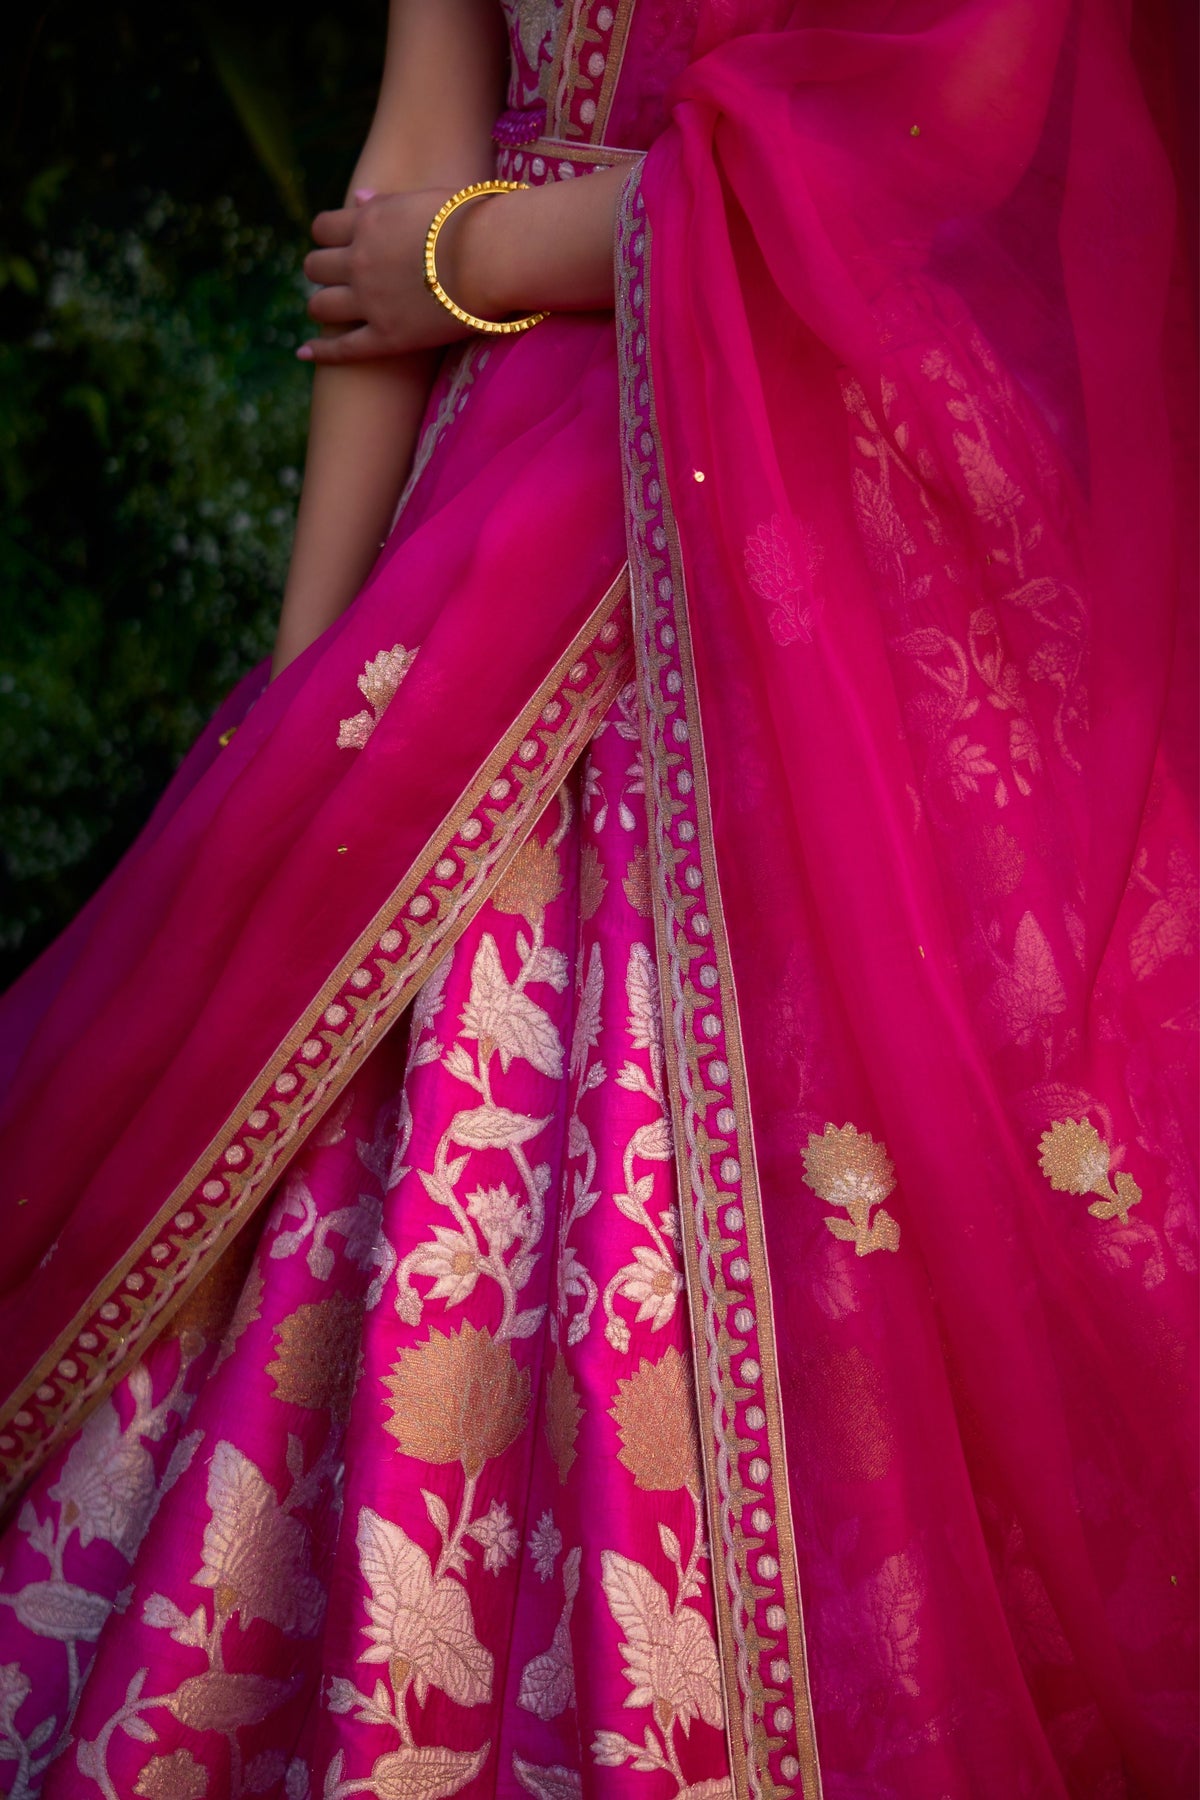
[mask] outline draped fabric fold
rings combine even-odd
[[[434,456],[362,595],[325,637],[264,692],[262,671],[243,682],[188,758],[147,830],[88,909],[1,1005],[0,1041],[17,1067],[5,1099],[0,1144],[6,1250],[3,1271],[0,1448],[10,1492],[94,1401],[202,1274],[481,902],[588,741],[626,673],[627,637],[619,499],[612,445],[615,393],[612,335],[593,319],[549,323],[533,355],[472,352],[450,379],[457,402],[471,389],[472,433],[453,458]]]
[[[553,90],[546,137],[500,151],[505,174],[572,180],[609,160],[648,143],[618,217],[616,322],[556,318],[518,342],[449,358],[398,524],[355,606],[276,684],[250,676],[202,738],[137,846],[74,926],[2,1004],[0,1391],[4,1491],[15,1495],[199,1283],[499,881],[626,683],[636,678],[668,1081],[730,1776],[695,1781],[607,1728],[575,1766],[534,1770],[547,1793],[600,1793],[607,1779],[762,1800],[1183,1796],[1195,1788],[1196,921],[1194,600],[1188,492],[1195,394],[1178,239],[1170,35],[1159,12],[1103,0],[625,0],[557,9],[513,10],[520,108]],[[665,1654],[641,1680],[625,1642],[605,1702],[653,1705],[669,1743],[690,1677]],[[717,1677],[705,1661],[701,1717],[717,1738]]]
[[[657,814],[660,928],[674,1026],[681,1189],[692,1196],[692,1281],[709,1302],[710,1506],[727,1554],[726,1630],[741,1650],[746,1736],[759,1769],[829,1791],[900,1796],[949,1791],[968,1765],[980,1791],[1183,1793],[1194,1776],[1193,1420],[1182,1401],[1195,1350],[1194,825],[1183,772],[1193,668],[1172,658],[1187,521],[1177,518],[1172,398],[1163,376],[1177,307],[1176,191],[1117,9],[1102,4],[728,5],[701,6],[695,59],[671,89],[671,121],[629,189],[623,224],[623,431],[640,677]],[[786,1580],[793,1544],[807,1630]],[[805,1725],[805,1637],[815,1726]]]

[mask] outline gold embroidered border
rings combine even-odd
[[[714,1552],[714,1583],[735,1790],[739,1800],[783,1800],[799,1791],[804,1800],[820,1800],[821,1789],[794,1544],[770,1286],[737,1001],[721,903],[679,538],[671,505],[654,403],[648,340],[650,232],[636,171],[625,186],[618,226],[617,265],[623,449],[634,631],[656,878],[656,922],[665,992],[675,1133],[698,1391]]]
[[[643,159],[643,151],[603,145],[591,146],[558,138],[542,137],[519,147],[502,146],[497,155],[497,174],[499,178],[523,180],[534,186],[557,180],[578,177],[599,168],[629,167]]]
[[[483,904],[588,742],[631,669],[627,570],[623,569],[574,641],[401,880],[391,897],[331,975],[220,1131],[121,1261],[109,1273],[0,1413],[0,1503],[10,1498],[125,1372],[131,1355],[141,1355],[256,1209],[321,1118]]]
[[[565,0],[549,82],[548,124],[552,137],[597,145],[603,144],[636,0]]]

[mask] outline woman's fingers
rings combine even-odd
[[[320,288],[307,302],[307,310],[310,317],[322,325],[356,325],[362,323],[363,315],[361,304],[357,302],[352,290],[346,284]]]
[[[336,365],[376,359],[389,353],[389,347],[380,334],[371,325],[361,325],[354,329],[336,336],[323,337],[302,345],[297,352],[299,359],[325,365]]]
[[[312,235],[315,242],[325,248],[334,248],[349,245],[353,237],[356,214],[362,211],[358,208],[342,208],[319,213],[313,220]]]
[[[303,265],[305,275],[313,283],[322,286],[349,284],[351,253],[348,248],[312,250],[305,258]]]

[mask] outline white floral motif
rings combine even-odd
[[[822,558],[810,531],[796,520],[791,521],[790,534],[778,512],[745,538],[744,558],[749,586],[769,605],[768,628],[776,644],[812,643],[816,619],[823,604],[813,591],[813,579]],[[793,541],[801,547],[805,566],[803,574],[797,569]]]
[[[570,821],[569,803],[562,801],[559,829],[544,845],[531,839],[528,868],[513,884],[504,910],[528,906],[530,931],[517,931],[518,974],[510,981],[495,935],[483,933],[472,960],[470,989],[456,1041],[436,1054],[447,1074],[473,1091],[475,1101],[454,1114],[435,1151],[432,1166],[417,1171],[428,1197],[451,1215],[452,1223],[432,1226],[432,1238],[409,1252],[398,1267],[396,1309],[409,1324],[419,1323],[425,1306],[434,1301],[452,1307],[467,1301],[481,1279],[498,1283],[505,1307],[497,1338],[531,1336],[544,1318],[545,1307],[520,1308],[519,1296],[533,1274],[544,1227],[549,1164],[532,1164],[524,1148],[551,1122],[500,1104],[496,1084],[517,1059],[556,1079],[563,1075],[564,1048],[551,1015],[526,990],[541,983],[560,993],[565,980],[565,960],[545,943],[545,894],[555,883],[557,846]],[[461,1196],[459,1191],[474,1151],[507,1151],[516,1181],[492,1181]],[[434,1059],[424,1054],[427,1035],[445,1003],[441,990],[414,1027],[409,1069]],[[423,1294],[412,1284],[417,1275],[432,1279],[433,1287]]]
[[[403,1691],[411,1683],[417,1703],[423,1705],[431,1686],[466,1707],[481,1704],[491,1697],[494,1664],[491,1653],[476,1639],[468,1594],[460,1582],[451,1576],[436,1577],[427,1554],[398,1526],[364,1506],[360,1512],[356,1539],[362,1572],[369,1586],[367,1635],[371,1643],[360,1657],[365,1663],[398,1661],[405,1672],[396,1704],[402,1703]]]
[[[628,1765],[638,1772],[662,1771],[676,1780],[678,1800],[698,1791],[686,1785],[674,1737],[678,1727],[687,1737],[695,1720],[720,1728],[725,1724],[720,1672],[713,1632],[705,1615],[690,1603],[702,1593],[705,1546],[699,1495],[694,1492],[695,1524],[692,1549],[685,1564],[676,1534],[660,1523],[660,1542],[676,1573],[675,1603],[645,1565],[610,1549],[602,1553],[602,1582],[609,1609],[622,1634],[620,1650],[631,1691],[624,1702],[627,1708],[651,1708],[654,1726],[647,1725],[639,1743],[614,1730],[597,1730],[591,1745],[593,1760],[605,1767]],[[732,1785],[720,1777],[705,1786],[706,1800],[732,1800]]]
[[[544,1582],[553,1575],[557,1560],[562,1551],[563,1541],[561,1533],[555,1525],[552,1511],[548,1510],[543,1513],[530,1537],[528,1545],[539,1579]]]
[[[526,1664],[521,1677],[518,1698],[519,1705],[545,1721],[558,1717],[576,1702],[575,1677],[570,1631],[570,1621],[578,1592],[582,1551],[576,1546],[566,1556],[563,1566],[564,1602],[549,1649]]]
[[[652,1245],[635,1245],[631,1260],[618,1269],[605,1288],[603,1302],[606,1317],[605,1336],[614,1349],[624,1353],[630,1346],[630,1325],[615,1309],[618,1298],[637,1305],[636,1322],[651,1321],[653,1331],[661,1329],[673,1316],[683,1284],[672,1239],[653,1216],[652,1207],[660,1184],[654,1172],[637,1173],[636,1162],[669,1163],[673,1151],[663,1084],[662,1026],[656,966],[647,944],[632,944],[626,971],[627,1029],[632,1048],[647,1055],[649,1071],[638,1061],[627,1059],[616,1078],[619,1085],[654,1102],[658,1115],[637,1127],[626,1144],[623,1157],[624,1190],[612,1197],[620,1213],[651,1236]]]
[[[65,1557],[73,1537],[85,1547],[98,1538],[111,1544],[128,1563],[133,1560],[159,1504],[189,1466],[203,1435],[196,1431],[178,1439],[160,1476],[145,1445],[185,1419],[193,1403],[185,1384],[195,1354],[186,1345],[172,1387],[155,1403],[148,1367],[138,1364],[126,1383],[134,1413],[123,1426],[111,1399],[93,1413],[77,1436],[56,1482],[44,1496],[51,1505],[43,1515],[31,1498],[22,1506],[16,1525],[29,1549],[49,1563],[48,1575],[0,1596],[0,1604],[12,1609],[19,1624],[39,1638],[60,1644],[66,1663],[65,1721],[73,1717],[83,1680],[79,1645],[95,1642],[113,1607],[110,1598],[65,1578]],[[0,1666],[0,1760],[16,1762],[11,1795],[31,1795],[40,1790],[41,1778],[58,1746],[60,1720],[54,1714],[39,1718],[26,1738],[17,1728],[16,1716],[32,1685],[18,1662]]]
[[[493,1501],[488,1513],[467,1527],[467,1532],[484,1548],[484,1569],[497,1574],[511,1562],[519,1546],[519,1535],[507,1506]]]

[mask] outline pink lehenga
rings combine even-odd
[[[355,606],[270,689],[257,671],[214,720],[121,869],[0,1009],[0,1051],[12,1071],[0,1145],[5,1237],[0,1455],[12,1516],[0,1549],[0,1771],[10,1796],[633,1797],[661,1800],[1183,1797],[1196,1782],[1194,1489],[1194,843],[1182,441],[1191,413],[1176,267],[1168,44],[1158,23],[1100,0],[838,0],[513,0],[511,105],[496,126],[500,172],[539,183],[625,162],[615,321],[556,317],[522,340],[448,356],[391,538]]]

